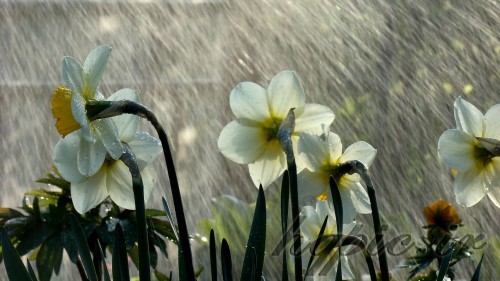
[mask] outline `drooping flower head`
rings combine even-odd
[[[98,89],[99,85],[101,79],[111,51],[110,46],[100,46],[90,52],[85,61],[83,66],[75,59],[71,57],[64,57],[62,64],[62,76],[67,86],[58,87],[55,92],[52,98],[52,110],[53,114],[56,119],[56,127],[63,138],[73,132],[78,132],[77,135],[82,139],[78,145],[78,154],[77,159],[79,172],[83,175],[87,176],[91,176],[97,173],[104,161],[107,154],[113,159],[117,159],[121,156],[123,149],[118,137],[118,131],[116,126],[112,119],[103,119],[90,121],[87,116],[86,105],[90,102],[105,99]]]
[[[496,206],[500,208],[500,154],[495,153],[495,144],[498,151],[500,142],[500,103],[489,109],[484,115],[472,104],[458,97],[454,104],[454,112],[457,129],[450,129],[444,132],[439,139],[438,144],[438,155],[445,164],[456,171],[454,186],[454,190],[458,204],[468,207],[475,205],[487,194]]]
[[[81,173],[78,160],[80,143],[87,141],[81,137],[81,131],[75,131],[60,139],[55,148],[54,161],[58,171],[63,177],[71,183],[71,195],[74,207],[80,213],[85,213],[96,206],[108,197],[120,207],[128,209],[135,209],[134,197],[132,185],[132,178],[127,166],[121,161],[108,156],[104,158],[96,173],[90,176]],[[119,141],[130,145],[137,161],[144,185],[144,198],[147,203],[152,192],[155,179],[152,169],[148,166],[162,151],[160,142],[146,132],[137,132],[139,117],[134,115],[124,114],[110,119],[116,124]],[[139,98],[136,90],[122,89],[111,96],[108,100],[130,100],[138,102]]]
[[[283,71],[276,75],[271,81],[267,90],[253,82],[242,82],[230,93],[230,106],[236,118],[223,129],[218,140],[218,146],[222,154],[234,162],[249,165],[250,175],[256,187],[261,184],[265,188],[277,179],[286,169],[286,156],[281,148],[277,135],[281,123],[291,109],[295,108],[295,129],[292,135],[295,153],[299,133],[304,131],[321,134],[322,130],[321,124],[328,126],[333,122],[334,114],[328,107],[316,104],[306,104],[304,92],[300,80],[293,71]],[[297,159],[297,166],[299,171],[303,167]]]
[[[455,209],[449,202],[442,200],[437,200],[437,201],[429,205],[424,208],[424,214],[426,218],[428,224],[426,227],[428,231],[427,236],[430,242],[434,244],[442,243],[444,238],[445,240],[444,242],[448,241],[452,236],[452,231],[456,230],[460,225],[462,221],[458,215]]]
[[[340,175],[337,168],[342,164],[351,160],[357,160],[361,162],[368,168],[372,163],[376,154],[376,150],[368,143],[361,141],[355,143],[351,145],[342,153],[342,144],[339,136],[331,132],[327,131],[322,137],[302,132],[300,136],[298,144],[299,157],[306,167],[298,176],[299,196],[303,201],[309,201],[313,199],[318,199],[325,200],[331,196],[329,182],[330,175],[334,177],[340,190],[344,216],[344,221],[354,220],[357,213],[371,213],[371,207],[368,195],[365,189],[361,184],[359,175],[355,174],[351,175],[349,174]]]
[[[327,222],[321,242],[315,252],[315,261],[313,262],[312,271],[307,274],[313,277],[306,278],[307,281],[311,279],[315,281],[324,280],[330,280],[335,279],[338,261],[338,248],[334,247],[338,241],[332,237],[337,234],[336,225],[335,213],[327,201],[317,200],[315,207],[309,206],[304,206],[301,211],[302,221],[300,228],[303,235],[303,240],[304,250],[302,251],[303,257],[303,268],[307,267],[312,251],[320,233],[321,228],[326,217],[328,216]],[[355,278],[351,270],[346,256],[341,254],[342,262],[342,280],[350,280]],[[355,223],[349,223],[343,225],[343,234],[348,234],[354,229]]]

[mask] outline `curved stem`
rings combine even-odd
[[[184,213],[180,189],[175,171],[175,167],[167,135],[165,131],[154,114],[146,107],[138,103],[127,100],[118,101],[108,102],[106,106],[96,104],[95,108],[100,110],[94,110],[94,115],[90,116],[92,104],[87,104],[89,119],[93,120],[111,117],[126,113],[133,114],[146,119],[151,122],[157,133],[162,144],[164,155],[166,162],[168,175],[170,180],[174,206],[179,232],[179,244],[181,256],[179,258],[185,261],[178,264],[184,264],[185,274],[186,280],[196,280],[193,265],[188,231]]]
[[[147,227],[145,212],[144,195],[144,188],[142,178],[134,155],[131,148],[128,144],[123,144],[124,150],[122,155],[120,158],[124,164],[128,167],[132,177],[133,190],[136,210],[139,256],[139,274],[140,280],[148,281],[151,280],[150,267],[150,260]]]

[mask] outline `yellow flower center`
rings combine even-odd
[[[267,120],[263,123],[265,137],[268,142],[272,140],[277,138],[277,134],[282,121],[282,119],[271,118]]]
[[[51,104],[52,110],[53,115],[56,120],[56,127],[60,135],[64,137],[70,133],[77,130],[81,128],[81,126],[75,119],[72,112],[71,103],[72,94],[71,90],[63,86],[59,86],[61,87],[56,88],[53,95]]]

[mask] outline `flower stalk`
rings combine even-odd
[[[122,100],[108,103],[102,102],[94,104],[90,103],[86,105],[89,120],[94,120],[112,117],[124,114],[133,114],[146,119],[151,123],[157,132],[162,145],[164,155],[167,167],[167,170],[170,181],[175,212],[177,217],[177,221],[179,232],[179,245],[181,253],[181,257],[185,262],[180,261],[179,264],[184,264],[184,268],[179,269],[185,272],[186,280],[196,280],[192,260],[192,256],[189,239],[189,235],[185,218],[181,195],[176,173],[175,172],[175,167],[167,135],[165,131],[152,111],[143,105],[129,100]]]

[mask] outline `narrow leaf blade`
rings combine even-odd
[[[7,274],[10,280],[28,281],[32,281],[32,280],[20,257],[16,251],[14,247],[10,241],[8,236],[6,230],[2,228],[1,230],[2,246],[3,253],[5,266],[7,271]]]
[[[88,244],[82,229],[75,215],[71,213],[70,218],[70,222],[73,235],[84,268],[87,275],[87,278],[91,281],[96,281],[98,280],[96,272],[93,263]]]

